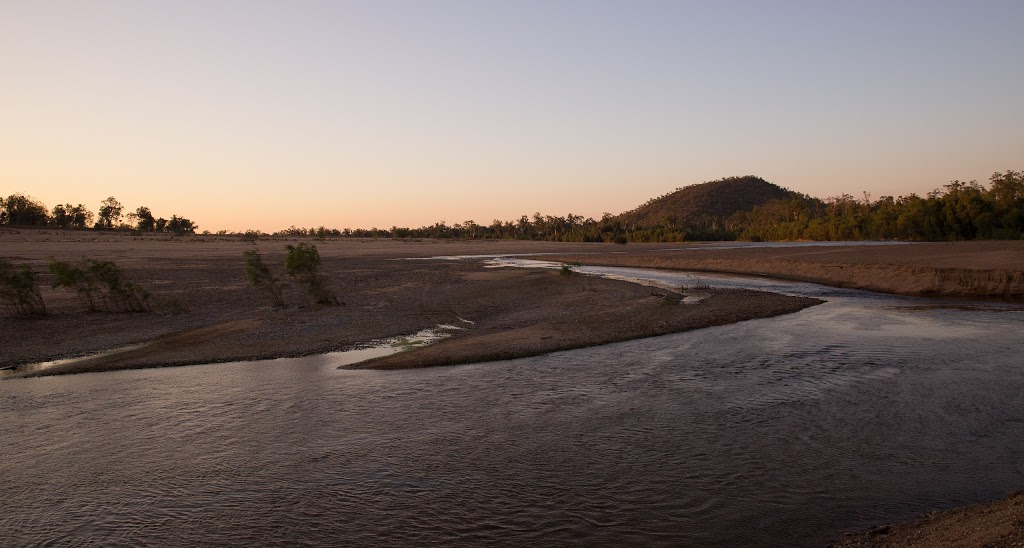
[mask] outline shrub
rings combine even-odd
[[[0,259],[0,300],[11,314],[24,317],[41,316],[46,316],[45,304],[42,298],[37,277],[28,264],[16,266],[7,260]]]
[[[100,288],[94,277],[88,274],[86,270],[65,261],[59,261],[51,257],[50,261],[49,270],[54,277],[53,288],[66,288],[76,291],[84,307],[90,312],[98,311],[103,298]]]
[[[251,250],[243,253],[245,260],[245,272],[251,284],[255,287],[266,291],[271,300],[273,306],[282,307],[284,304],[282,292],[285,284],[280,278],[274,275],[262,260],[261,256],[258,250]]]
[[[76,291],[87,311],[98,311],[100,303],[108,310],[118,310],[126,312],[140,312],[149,311],[149,293],[128,280],[118,266],[112,261],[107,260],[99,261],[87,259],[77,266],[64,261],[51,260],[50,270],[54,277],[53,288],[66,288]]]
[[[296,246],[286,245],[285,269],[289,276],[296,280],[318,304],[339,304],[338,300],[328,286],[327,279],[320,271],[320,257],[316,246],[308,243],[300,243]]]

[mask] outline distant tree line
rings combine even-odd
[[[41,202],[23,194],[15,193],[6,198],[0,197],[0,226],[47,226],[71,230],[129,230],[143,232],[165,232],[177,235],[194,234],[198,227],[193,221],[173,214],[170,219],[154,216],[149,207],[141,206],[134,211],[125,214],[125,208],[115,197],[109,197],[102,201],[96,215],[83,204],[58,204],[51,211]]]
[[[1024,172],[1010,171],[992,174],[988,188],[974,181],[966,182],[954,181],[921,197],[915,194],[900,197],[884,196],[873,202],[866,192],[861,200],[846,194],[824,200],[803,196],[786,200],[775,200],[731,216],[722,229],[743,240],[874,240],[887,239],[941,241],[983,239],[1024,239]]]
[[[580,242],[615,242],[617,237],[624,240],[626,228],[609,213],[604,214],[601,221],[572,214],[562,217],[535,213],[532,218],[524,215],[515,221],[503,221],[496,219],[486,226],[470,220],[450,225],[443,221],[419,228],[393,226],[389,229],[374,228],[362,229],[306,228],[292,227],[270,234],[270,236],[327,238],[332,237],[383,238],[490,239],[514,239]],[[249,230],[242,235],[252,239],[268,235],[254,230]]]
[[[921,197],[915,194],[897,197],[885,196],[873,201],[866,192],[860,200],[848,194],[822,199],[794,193],[789,198],[770,200],[747,211],[721,216],[705,213],[684,221],[672,214],[656,226],[642,226],[626,218],[605,213],[600,220],[569,214],[565,217],[535,214],[531,217],[524,215],[514,221],[495,220],[487,226],[471,220],[451,225],[441,222],[418,228],[401,227],[360,229],[297,228],[293,226],[273,235],[297,237],[439,238],[540,240],[572,242],[672,242],[718,240],[871,240],[890,239],[935,241],[981,239],[1024,239],[1024,172],[1009,170],[993,174],[988,187],[975,181],[966,182],[954,181]],[[253,239],[262,234],[250,230]]]
[[[670,213],[653,226],[644,226],[624,215],[603,214],[599,220],[570,213],[565,216],[535,214],[512,220],[494,220],[488,225],[469,220],[450,225],[443,221],[417,228],[404,227],[353,229],[291,227],[268,235],[255,229],[240,234],[241,238],[254,241],[264,236],[329,238],[346,237],[377,238],[509,239],[575,242],[670,242],[716,240],[862,240],[892,239],[909,240],[1024,239],[1024,172],[1010,170],[993,174],[987,187],[977,182],[954,181],[921,197],[915,194],[897,197],[885,196],[873,201],[866,192],[860,199],[847,194],[823,200],[794,192],[787,198],[770,200],[747,210],[724,215],[707,212],[684,219]],[[171,219],[157,218],[144,206],[122,217],[123,207],[113,196],[103,201],[96,216],[82,205],[61,204],[48,211],[44,205],[18,193],[0,200],[0,226],[52,226],[73,229],[127,230],[192,234],[199,228],[190,220],[174,215]]]

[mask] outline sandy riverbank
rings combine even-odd
[[[868,532],[856,535],[832,545],[837,548],[902,547],[945,547],[954,548],[997,547],[1015,547],[1024,546],[1024,495],[1016,491],[1004,499],[935,513],[915,522],[877,527]]]
[[[1024,300],[1024,241],[980,241],[966,242],[915,243],[890,245],[842,245],[786,247],[745,247],[741,244],[634,245],[620,246],[615,253],[583,254],[568,253],[544,257],[545,259],[594,265],[657,268],[756,275],[913,296],[929,296],[1016,301]]]
[[[607,244],[558,244],[539,242],[460,242],[368,240],[339,240],[316,242],[333,285],[344,306],[330,307],[306,306],[302,294],[294,287],[286,293],[287,308],[274,308],[244,278],[242,254],[254,244],[223,238],[172,238],[48,231],[0,231],[0,256],[31,264],[37,272],[45,272],[48,256],[71,260],[83,257],[115,260],[133,280],[154,294],[156,313],[130,314],[105,312],[86,314],[72,293],[43,288],[50,316],[34,320],[0,316],[5,341],[0,366],[72,357],[145,342],[143,347],[53,367],[33,374],[60,374],[307,355],[347,349],[372,340],[406,335],[444,323],[464,327],[451,338],[436,345],[364,364],[377,368],[416,367],[505,359],[662,334],[797,311],[818,301],[754,292],[714,291],[698,304],[679,305],[679,295],[635,284],[546,271],[486,268],[477,260],[396,260],[403,257],[595,251],[615,247]],[[267,263],[281,267],[286,240],[257,241]]]

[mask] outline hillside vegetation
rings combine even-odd
[[[748,175],[740,177],[732,177],[679,188],[668,194],[652,199],[635,209],[621,214],[617,217],[630,232],[647,229],[667,229],[671,232],[686,232],[688,239],[721,239],[727,227],[727,220],[738,212],[750,211],[756,206],[775,200],[798,199],[806,197],[766,181],[759,177]]]

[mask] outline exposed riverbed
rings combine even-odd
[[[830,302],[786,316],[504,362],[406,371],[345,371],[327,359],[249,362],[0,381],[0,475],[5,479],[0,534],[6,543],[195,544],[478,544],[817,545],[850,531],[940,508],[1000,497],[1024,484],[1024,372],[1019,353],[1024,311],[1011,305],[923,300],[770,280],[644,270],[582,267],[585,271],[687,287],[743,287],[825,298]]]

